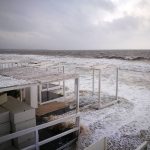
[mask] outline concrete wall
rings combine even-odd
[[[0,136],[3,136],[9,134],[11,130],[10,121],[9,115],[9,111],[5,109],[0,106]],[[11,145],[11,140],[7,141],[3,143],[0,144],[0,150],[5,150],[9,149],[9,148]]]

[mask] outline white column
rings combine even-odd
[[[65,91],[65,80],[63,80],[63,94],[64,98],[66,94]]]
[[[34,108],[38,108],[38,86],[37,85],[33,85],[30,87],[25,88],[23,94],[24,92],[24,98],[25,102]]]
[[[32,107],[34,108],[38,108],[38,88],[36,84],[35,86],[31,86],[30,91],[30,101],[32,102],[30,102]]]
[[[92,72],[93,70],[92,79],[93,79],[92,82],[92,93],[94,96],[94,87],[95,75],[95,71],[93,67],[93,69]]]
[[[58,66],[58,74],[61,72],[60,63],[59,61]],[[60,81],[58,83],[60,86]]]
[[[76,111],[78,114],[79,110],[79,78],[76,78],[75,81],[75,91],[76,105]]]
[[[98,70],[99,72],[98,85],[98,105],[100,106],[98,106],[100,110],[101,104],[101,70],[100,69]]]
[[[65,80],[63,80],[63,95],[65,98]],[[64,73],[64,65],[63,67],[63,75]]]

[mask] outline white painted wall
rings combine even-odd
[[[35,84],[34,86],[32,86],[28,88],[25,89],[25,102],[30,105],[30,106],[34,108],[38,108],[38,88]]]

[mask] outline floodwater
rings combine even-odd
[[[120,103],[114,105],[100,110],[94,110],[90,108],[85,108],[87,109],[81,111],[81,120],[82,124],[85,124],[88,129],[88,133],[81,135],[79,143],[79,148],[82,149],[97,141],[103,137],[108,137],[108,150],[123,150],[121,149],[129,150],[133,150],[139,145],[143,142],[143,140],[140,134],[140,130],[149,130],[150,124],[150,60],[126,60],[116,59],[96,58],[98,59],[90,58],[76,58],[69,56],[57,56],[23,55],[5,54],[0,56],[0,60],[5,60],[30,61],[42,61],[49,60],[54,63],[55,62],[62,62],[65,66],[65,72],[75,72],[75,66],[106,64],[109,65],[113,65],[120,68],[119,73],[119,97]],[[81,73],[80,82],[80,90],[82,90],[82,93],[80,97],[80,104],[85,105],[97,101],[97,93],[93,97],[91,94],[92,84],[92,75],[90,71],[84,71],[76,70],[76,72]],[[107,97],[115,97],[115,80],[116,70],[111,67],[102,71],[102,94],[107,100]],[[98,74],[95,74],[95,91],[97,92],[98,89]],[[67,81],[66,86],[71,90],[73,86],[73,81]]]

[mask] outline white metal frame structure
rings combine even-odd
[[[60,101],[65,99],[66,98],[65,89],[65,80],[63,80],[63,97],[52,100],[47,100],[46,102],[42,102],[42,92],[47,91],[55,90],[60,89],[60,81],[62,80],[59,80],[58,83],[58,85],[56,85],[53,87],[49,87],[49,84],[51,84],[51,82],[47,82],[40,84],[38,89],[40,90],[38,90],[39,94],[39,103],[40,105],[48,103],[54,101]],[[66,73],[64,71],[64,66],[60,66],[60,64],[58,64],[58,66],[52,68],[57,68],[58,69],[58,73],[64,73],[62,74]],[[43,84],[46,84],[47,87],[44,89],[42,87]],[[72,95],[67,98],[72,98],[73,96]]]
[[[34,71],[36,70],[33,70],[26,72],[26,68],[27,67],[23,68],[12,69],[12,71],[9,71],[9,69],[6,69],[5,72],[2,72],[2,76],[8,77],[10,76],[16,80],[22,80],[27,81],[27,83],[23,83],[20,85],[16,85],[16,84],[9,86],[6,85],[6,87],[1,86],[0,88],[0,92],[5,92],[10,90],[23,89],[27,87],[36,86],[40,86],[44,83],[58,82],[58,81],[62,80],[64,81],[68,79],[75,79],[75,94],[76,110],[75,114],[71,115],[70,116],[55,120],[41,125],[30,128],[23,130],[10,134],[0,137],[0,143],[16,138],[20,136],[26,135],[26,134],[31,132],[35,132],[36,138],[35,144],[33,145],[31,145],[23,149],[24,150],[30,149],[32,148],[36,148],[36,150],[40,150],[39,149],[40,146],[59,138],[74,132],[76,132],[77,137],[78,137],[80,130],[80,125],[79,106],[79,76],[76,74],[62,74],[47,72],[41,72],[41,75],[40,72],[42,70],[38,70],[35,75]],[[47,127],[49,127],[60,123],[72,118],[75,118],[76,122],[76,127],[67,131],[62,132],[62,133],[52,137],[46,139],[42,141],[39,141],[39,136],[38,131]],[[74,140],[66,144],[67,145],[72,143],[75,139]]]
[[[101,109],[109,106],[114,104],[118,102],[118,84],[119,72],[119,68],[115,67],[116,69],[116,88],[115,95],[116,93],[115,98],[116,96],[115,100],[104,105],[101,104],[101,82],[102,78],[101,80],[101,75],[103,68],[105,68],[108,66],[101,66],[103,67],[99,66],[78,66],[80,67],[76,67],[76,69],[84,69],[91,70],[92,72],[92,93],[94,96],[95,90],[94,91],[95,87],[95,71],[98,71],[98,109]]]

